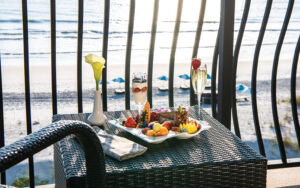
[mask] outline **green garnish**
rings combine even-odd
[[[182,107],[180,105],[178,108],[179,113],[182,113]]]

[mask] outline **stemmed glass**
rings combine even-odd
[[[200,59],[193,59],[192,64],[192,84],[194,91],[197,95],[198,101],[198,107],[199,113],[200,115],[200,110],[201,96],[205,88],[207,80],[207,69],[206,64],[202,65]]]
[[[146,100],[147,92],[147,77],[145,73],[137,72],[135,73],[133,73],[132,82],[132,90],[134,98],[134,100],[138,108],[138,114],[142,115],[141,114],[142,108]]]

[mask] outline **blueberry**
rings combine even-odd
[[[150,124],[149,128],[152,129],[153,129],[153,124]]]
[[[148,122],[146,120],[143,124],[143,127],[147,127],[148,126]]]

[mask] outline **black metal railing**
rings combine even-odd
[[[284,167],[299,166],[300,162],[293,162],[287,163],[286,150],[285,150],[278,119],[276,91],[277,69],[280,52],[291,15],[293,10],[294,0],[289,0],[284,21],[281,29],[274,56],[271,83],[271,94],[273,117],[277,141],[278,144],[282,162],[281,164],[269,164],[267,168],[277,168]],[[251,89],[252,87],[251,98],[254,124],[259,150],[262,155],[266,157],[265,148],[263,142],[258,115],[256,87],[257,79],[257,69],[259,61],[260,50],[262,45],[272,6],[273,0],[267,0],[264,14],[255,49],[252,66]],[[232,63],[233,65],[232,89],[232,105],[231,107],[234,127],[236,135],[241,138],[236,105],[236,91],[235,87],[236,81],[236,71],[238,63],[238,56],[249,11],[251,0],[245,0],[245,3],[239,31],[235,46]],[[299,54],[299,41],[298,41],[294,56],[291,77],[291,101],[295,130],[297,137],[299,148],[300,138],[300,133],[296,100],[296,82],[297,66]],[[220,47],[221,38],[225,36],[220,36],[222,29],[219,29],[217,37],[213,59],[212,67],[211,98],[212,115],[217,119],[219,112],[217,109],[218,100],[217,99],[216,87],[217,83],[216,79],[217,73],[218,58]],[[221,94],[221,99],[225,97]],[[219,79],[219,85],[222,80]],[[219,105],[224,103],[220,101]],[[221,20],[220,23],[224,23]]]
[[[251,2],[251,0],[245,0],[244,9],[241,22],[240,24],[240,28],[238,34],[237,40],[235,46],[233,58],[233,71],[232,84],[232,88],[235,88],[236,86],[236,79],[237,69],[239,54],[240,49],[242,41],[245,28],[247,20]],[[232,114],[233,122],[235,133],[239,138],[241,138],[238,120],[236,102],[236,94],[235,89],[232,89]]]
[[[291,95],[291,102],[292,114],[294,122],[294,125],[296,133],[298,143],[300,143],[300,131],[298,115],[297,109],[296,92],[296,82],[297,68],[299,56],[300,50],[300,36],[299,36],[296,48],[294,54],[293,63],[291,73],[291,91],[290,89]]]
[[[253,91],[256,91],[257,70],[258,65],[258,61],[260,53],[260,51],[266,28],[270,13],[272,4],[272,0],[268,0],[266,6],[263,19],[260,30],[258,38],[256,45],[253,62],[251,86]],[[265,151],[261,133],[260,128],[258,116],[257,105],[257,101],[256,92],[252,92],[251,94],[252,100],[252,104],[253,116],[257,140],[260,152],[264,157],[265,155]]]
[[[235,0],[221,0],[221,8],[220,23],[215,45],[212,63],[211,99],[212,115],[230,129],[231,123],[231,113],[233,118],[233,124],[236,135],[241,138],[236,105],[236,93],[235,89],[237,69],[240,49],[250,8],[251,0],[245,0],[244,8],[240,26],[235,46],[233,41],[234,31],[234,20]],[[293,166],[300,166],[300,162],[288,163],[279,125],[276,101],[276,86],[278,59],[291,14],[293,10],[294,0],[289,0],[284,22],[280,32],[280,36],[278,40],[274,57],[272,77],[272,90],[271,88],[273,116],[277,139],[281,155],[282,163],[278,164],[269,165],[268,168],[275,168]],[[25,99],[27,135],[32,132],[30,92],[29,54],[27,4],[27,0],[22,0],[23,37],[24,53]],[[52,106],[53,114],[58,114],[57,103],[56,53],[56,0],[50,0],[51,47]],[[130,0],[125,63],[125,108],[130,110],[130,72],[132,45],[134,27],[135,5],[135,0]],[[83,0],[78,0],[78,25],[77,48],[77,91],[78,113],[83,112],[82,95],[82,49],[83,41],[84,5]],[[180,35],[180,28],[183,0],[178,0],[177,11],[169,62],[169,106],[174,107],[174,80],[175,58],[176,53],[178,36]],[[109,66],[107,59],[109,36],[110,8],[110,0],[104,0],[103,36],[102,47],[102,55],[106,60],[106,69],[103,70],[102,81],[103,111],[106,111],[108,106],[107,95],[107,70]],[[154,0],[154,4],[150,43],[148,61],[148,100],[152,106],[152,96],[153,64],[157,27],[157,23],[159,12],[159,0]],[[264,14],[256,45],[253,59],[251,83],[252,91],[256,91],[257,71],[261,46],[263,42],[265,32],[272,6],[272,0],[267,0]],[[300,132],[296,100],[296,80],[297,66],[300,48],[300,36],[295,50],[291,75],[291,103],[295,129],[298,141],[298,146],[300,143]],[[195,38],[192,50],[192,57],[197,57],[198,50],[201,39],[201,34],[204,21],[206,5],[206,0],[202,0],[197,25],[195,29]],[[258,117],[256,92],[251,92],[254,125],[260,154],[266,156]],[[1,97],[0,106],[0,147],[4,146],[4,117],[2,87],[1,62],[1,55],[0,57],[0,93]],[[34,187],[34,164],[32,156],[29,160],[29,167],[30,187]],[[196,104],[195,96],[191,85],[190,87],[190,105]],[[1,172],[1,183],[6,184],[5,172]]]
[[[177,11],[175,25],[174,29],[173,38],[171,49],[169,64],[169,106],[172,107],[174,106],[174,77],[175,57],[177,45],[177,42],[179,33],[181,18],[182,10],[183,0],[178,0]]]
[[[3,98],[2,81],[2,74],[1,57],[1,53],[0,56],[0,98],[1,96],[0,101],[0,147],[3,147],[5,144],[4,123],[4,113],[3,102]],[[1,183],[5,183],[6,181],[6,174],[5,172],[1,172]]]
[[[78,109],[78,113],[82,113],[83,112],[82,95],[82,52],[83,34],[83,21],[84,7],[83,9],[84,4],[83,0],[78,0],[78,28],[77,47],[77,91]]]
[[[148,80],[152,80],[153,78],[153,68],[154,52],[156,36],[157,27],[157,23],[159,7],[159,0],[155,0],[154,2],[154,6],[152,24],[151,35],[149,51],[148,64]],[[149,102],[151,107],[152,107],[152,82],[148,82],[147,98]]]
[[[285,164],[287,163],[286,153],[283,141],[279,123],[277,107],[276,85],[277,79],[278,61],[283,42],[289,22],[293,8],[294,2],[294,0],[289,0],[289,1],[284,21],[277,44],[274,57],[272,72],[271,85],[271,99],[272,105],[273,117],[276,134],[281,156],[282,163]]]
[[[52,92],[52,109],[53,115],[57,114],[57,88],[56,69],[56,4],[55,0],[51,0],[50,5],[50,13],[51,19],[50,17],[51,27],[51,74]]]
[[[198,50],[200,42],[202,29],[203,25],[204,18],[206,6],[206,0],[202,0],[201,3],[201,5],[199,15],[197,27],[195,38],[193,49],[192,56],[192,58],[196,58],[198,54]],[[192,82],[190,78],[190,105],[195,105],[195,93],[192,87]]]
[[[22,8],[23,28],[23,36],[24,64],[24,69],[25,89],[25,100],[26,116],[27,134],[28,134],[32,133],[31,108],[30,86],[30,82],[29,63],[29,49],[28,30],[28,15],[27,4],[27,0],[23,0],[22,3]],[[34,187],[34,164],[33,157],[29,157],[29,171],[30,183],[31,187]]]
[[[130,0],[129,20],[128,26],[127,41],[126,53],[125,68],[125,107],[126,109],[130,109],[130,73],[131,55],[132,40],[133,34],[134,20],[135,8],[135,0]]]
[[[103,71],[102,84],[102,88],[103,106],[103,110],[106,111],[107,111],[107,75],[108,63],[107,59],[108,45],[109,25],[109,21],[110,7],[110,0],[105,0],[104,5],[104,18],[103,31],[103,35],[102,52],[102,56],[105,58],[106,62],[106,67]]]

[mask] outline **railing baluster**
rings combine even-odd
[[[82,113],[83,112],[82,97],[82,52],[83,34],[83,15],[84,5],[83,0],[78,0],[78,29],[77,48],[77,91],[78,109],[78,113]]]
[[[297,109],[296,92],[296,86],[297,68],[298,62],[300,50],[300,34],[298,40],[294,55],[292,68],[291,75],[291,104],[292,112],[294,123],[296,134],[297,135],[298,147],[300,146],[300,131],[298,115]]]
[[[155,44],[157,25],[157,23],[159,7],[159,0],[155,0],[154,3],[153,17],[152,24],[151,35],[149,52],[148,61],[148,84],[147,97],[151,107],[152,107],[152,88],[153,70],[153,61]]]
[[[199,15],[197,27],[195,38],[193,49],[193,51],[192,58],[196,58],[198,53],[198,51],[201,35],[203,23],[205,13],[206,1],[207,0],[202,0],[201,3],[201,5]],[[195,105],[195,94],[192,85],[192,81],[190,78],[190,106]]]
[[[178,5],[177,10],[176,21],[173,35],[173,39],[172,44],[170,57],[169,68],[169,106],[172,107],[174,106],[174,90],[173,92],[174,86],[174,66],[176,50],[178,37],[180,27],[181,17],[182,10],[183,0],[178,0]]]
[[[253,116],[254,123],[255,127],[256,135],[260,153],[261,155],[266,156],[260,128],[258,113],[257,108],[256,86],[257,78],[257,73],[258,61],[260,53],[260,51],[265,32],[269,17],[270,12],[272,5],[272,0],[268,0],[266,6],[260,30],[255,49],[253,61],[252,70],[251,85],[252,91],[251,96]]]
[[[126,110],[129,110],[130,108],[130,73],[131,55],[132,42],[133,32],[134,23],[135,7],[135,0],[130,0],[130,4],[129,19],[128,29],[127,42],[126,53],[125,72],[125,104]]]
[[[4,146],[5,145],[5,141],[4,126],[4,113],[3,102],[3,98],[2,81],[2,71],[1,56],[1,52],[0,54],[0,98],[1,96],[0,101],[0,148]],[[1,184],[6,184],[6,175],[5,171],[1,173]]]
[[[57,90],[56,65],[56,13],[55,0],[51,0],[50,3],[51,22],[51,74],[52,80],[51,78],[52,88],[52,107],[53,115],[57,114]]]
[[[219,44],[219,66],[218,89],[218,120],[223,124],[229,129],[231,125],[231,97],[232,77],[233,55],[233,45],[234,23],[235,0],[221,0],[221,26]]]
[[[219,43],[220,27],[219,27],[217,35],[216,40],[214,51],[213,58],[212,66],[211,79],[211,101],[212,115],[215,119],[217,117],[216,106],[217,101],[216,90],[216,81],[217,67],[218,63],[219,47]],[[221,22],[220,20],[219,24]]]
[[[23,29],[23,36],[24,64],[24,68],[25,88],[25,100],[26,116],[27,134],[28,134],[32,133],[31,120],[31,113],[30,94],[30,83],[29,64],[29,53],[28,34],[28,15],[27,4],[27,0],[22,0],[22,9]],[[34,186],[34,166],[33,157],[29,157],[29,171],[30,187],[33,188]]]
[[[251,0],[245,0],[245,2],[242,19],[240,25],[240,27],[236,43],[234,52],[233,63],[233,69],[232,96],[232,114],[235,132],[236,135],[240,138],[241,138],[238,120],[237,110],[236,101],[236,76],[238,60],[240,48],[242,41],[245,28],[248,16]]]
[[[277,106],[276,87],[277,76],[278,62],[280,53],[282,45],[289,22],[293,7],[294,3],[294,0],[289,0],[288,6],[285,17],[280,34],[276,48],[274,58],[272,71],[271,86],[271,98],[273,115],[274,125],[281,156],[281,159],[283,163],[287,163],[285,148],[283,142],[279,123],[278,116]]]
[[[103,106],[103,110],[106,111],[107,111],[107,75],[108,63],[107,56],[108,44],[109,26],[109,22],[110,4],[110,0],[105,0],[104,8],[104,16],[103,35],[102,52],[102,56],[106,59],[105,68],[103,71],[102,78],[102,88]]]

